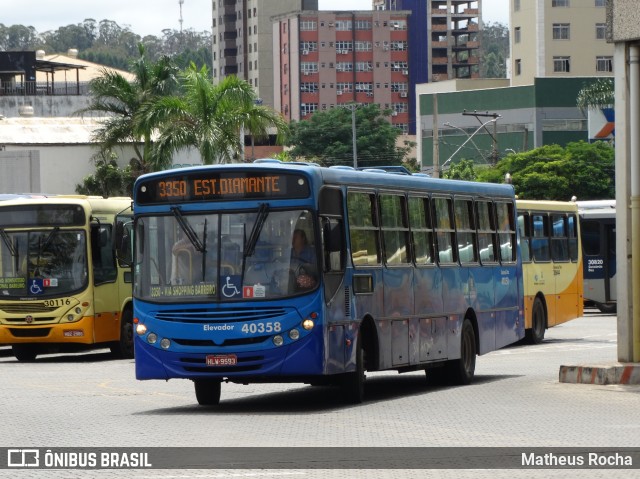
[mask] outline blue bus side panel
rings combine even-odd
[[[500,348],[524,338],[524,318],[521,314],[523,310],[522,297],[522,286],[519,282],[518,278],[520,267],[509,266],[495,269],[495,283],[496,307],[498,310],[496,317],[496,349]]]
[[[494,308],[495,289],[493,272],[491,268],[477,266],[469,269],[469,277],[467,285],[467,295],[469,307],[475,311],[478,324],[479,340],[479,354],[483,354],[495,349],[496,327]]]

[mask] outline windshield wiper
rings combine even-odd
[[[252,256],[254,253],[257,242],[261,231],[265,221],[269,213],[269,207],[267,203],[262,203],[259,208],[257,217],[255,221],[250,234],[245,245],[244,252],[244,258]]]
[[[202,241],[199,238],[196,232],[184,217],[178,207],[172,207],[171,210],[179,224],[181,228],[196,250],[201,253],[206,253],[206,248]]]
[[[202,254],[202,262],[201,269],[203,282],[205,281],[206,269],[206,260],[207,252],[206,247],[207,225],[206,217],[204,221],[203,240],[201,241],[196,232],[186,219],[184,217],[178,207],[172,207],[171,209],[181,228],[196,250]]]
[[[8,235],[4,229],[0,229],[0,235],[7,248],[12,256],[14,257],[18,254],[11,240]]]

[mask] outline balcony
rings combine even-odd
[[[0,96],[76,96],[89,94],[89,82],[48,82],[36,81],[4,82],[0,81]]]

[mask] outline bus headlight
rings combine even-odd
[[[72,314],[68,314],[67,316],[67,320],[70,322],[74,321],[75,319],[74,315]]]
[[[165,349],[165,350],[169,348],[171,344],[171,342],[169,339],[165,338],[163,338],[160,342],[160,344],[161,348]]]
[[[139,335],[144,335],[147,331],[147,327],[143,324],[140,323],[136,325],[136,333]]]
[[[149,333],[149,335],[147,337],[147,342],[150,344],[155,344],[157,341],[157,335],[154,333]]]
[[[284,342],[283,336],[277,335],[273,337],[273,341],[274,345],[279,346],[281,346]]]
[[[313,329],[314,325],[314,321],[311,319],[306,319],[302,322],[302,326],[305,330],[309,331],[309,330]]]
[[[290,339],[295,340],[299,339],[300,335],[299,331],[297,329],[293,329],[289,331],[289,335]]]
[[[75,309],[75,313],[79,315],[80,314],[82,313],[82,309],[80,307],[76,307]]]

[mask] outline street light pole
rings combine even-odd
[[[355,113],[358,105],[352,102],[351,104],[345,104],[340,106],[351,111],[352,119],[352,139],[353,161],[353,165],[354,169],[357,169],[357,150],[356,121],[356,117]]]

